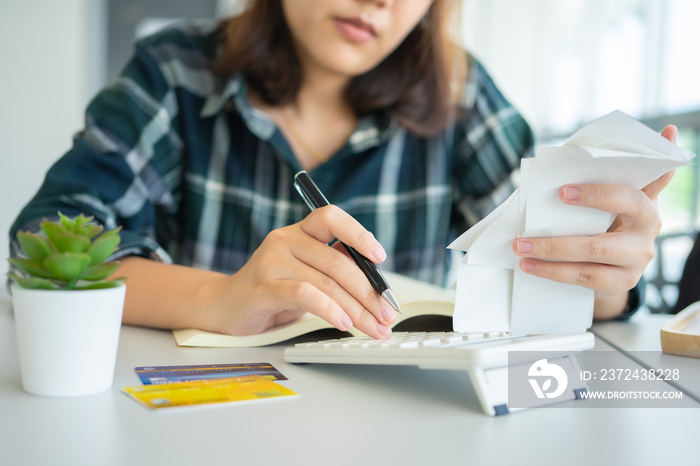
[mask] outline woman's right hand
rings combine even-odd
[[[373,338],[387,338],[391,333],[389,325],[396,319],[395,311],[373,288],[361,270],[346,253],[339,241],[331,247],[327,245],[337,238],[374,262],[381,263],[387,254],[371,233],[340,208],[330,205],[313,211],[301,222],[272,231],[242,269],[232,275],[223,277],[215,282],[213,293],[216,324],[222,331],[235,335],[255,334],[298,318],[307,312],[317,315],[344,332],[353,326]]]

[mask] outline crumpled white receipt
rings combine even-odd
[[[456,283],[456,298],[453,326],[458,332],[483,332],[500,331],[520,334],[571,333],[583,332],[591,326],[593,317],[594,291],[580,286],[560,283],[526,274],[519,269],[520,258],[512,251],[512,244],[516,237],[549,237],[586,236],[604,233],[614,221],[615,215],[594,209],[564,204],[559,197],[559,189],[566,184],[598,183],[627,185],[640,189],[669,171],[688,164],[695,154],[679,147],[625,113],[616,111],[592,122],[575,133],[561,146],[542,146],[537,150],[534,158],[522,159],[520,187],[503,203],[490,214],[454,241],[449,247],[467,252],[459,266]]]

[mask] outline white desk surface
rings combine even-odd
[[[126,326],[122,329],[114,386],[105,393],[81,398],[57,399],[32,396],[22,391],[18,364],[14,326],[10,302],[0,300],[0,464],[13,465],[195,465],[222,464],[349,465],[362,464],[377,465],[506,464],[531,465],[563,464],[572,465],[620,464],[648,465],[669,464],[697,464],[696,438],[700,428],[700,411],[694,408],[676,409],[580,409],[572,401],[554,408],[541,408],[493,418],[483,415],[466,373],[451,371],[431,371],[410,367],[294,365],[283,362],[283,345],[262,348],[236,349],[177,348],[170,332]],[[288,386],[300,394],[300,398],[239,405],[230,405],[169,412],[152,412],[120,393],[122,387],[140,384],[132,368],[147,365],[175,365],[235,362],[270,362],[289,378]],[[605,342],[599,341],[596,350],[613,350]],[[700,406],[690,399],[690,406]]]
[[[661,350],[660,329],[673,316],[663,315],[653,315],[641,312],[627,321],[614,321],[594,324],[592,331],[596,336],[599,342],[603,340],[635,361],[647,368],[664,369],[679,369],[681,378],[673,384],[698,401],[700,401],[700,358],[687,357],[663,353]]]

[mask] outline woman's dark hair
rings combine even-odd
[[[466,55],[449,35],[448,22],[456,17],[457,13],[454,9],[458,2],[454,0],[435,0],[428,11],[427,15],[392,53],[373,69],[352,79],[347,89],[347,98],[355,113],[360,116],[384,109],[388,110],[409,130],[420,135],[431,135],[443,130],[455,115],[466,68]],[[294,49],[291,34],[287,26],[280,0],[252,0],[242,14],[223,20],[219,26],[224,47],[215,64],[215,70],[226,78],[238,72],[243,73],[249,86],[269,105],[281,105],[291,102],[296,96],[302,80],[302,71]]]

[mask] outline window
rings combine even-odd
[[[659,130],[671,122],[679,127],[678,144],[696,153],[700,152],[700,86],[697,78],[700,74],[700,29],[696,24],[700,14],[700,3],[695,0],[492,0],[464,0],[462,41],[485,65],[508,98],[532,125],[540,143],[559,140],[595,118],[616,109],[624,111]],[[665,303],[674,304],[677,292],[673,287],[678,279],[699,224],[699,162],[695,159],[691,166],[679,169],[671,183],[659,196],[659,208],[664,224],[657,246],[657,256],[648,269],[647,276],[651,283],[648,301],[652,309],[665,310]]]

